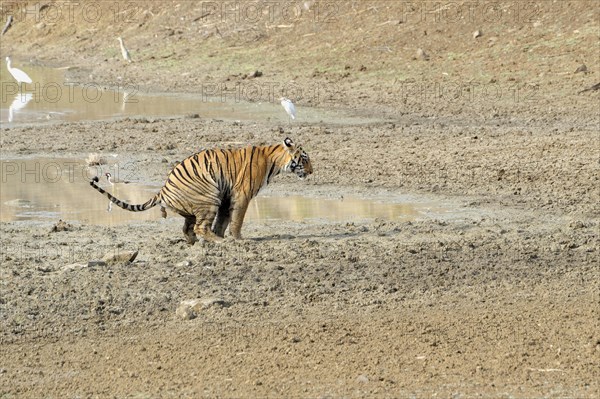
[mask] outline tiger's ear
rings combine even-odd
[[[294,142],[288,137],[286,137],[284,141],[283,139],[283,145],[291,149],[294,145]]]
[[[284,148],[291,154],[293,154],[296,150],[296,146],[292,140],[288,137],[286,137],[284,141],[283,139],[283,148]]]

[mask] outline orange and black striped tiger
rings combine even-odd
[[[133,205],[121,201],[97,185],[97,176],[90,182],[91,186],[108,197],[110,201],[122,208],[134,212],[147,210],[157,205],[161,205],[162,216],[166,217],[165,206],[171,209],[185,218],[183,232],[190,244],[194,244],[197,234],[208,241],[220,241],[224,236],[226,228],[230,225],[230,234],[237,239],[241,238],[242,223],[250,200],[257,195],[261,188],[270,183],[272,178],[282,172],[291,172],[303,179],[313,172],[309,156],[300,146],[296,146],[289,137],[281,144],[266,146],[250,146],[238,149],[205,149],[185,159],[171,171],[164,186],[156,195],[143,204]]]

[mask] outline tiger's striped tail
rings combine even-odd
[[[98,191],[106,196],[110,201],[123,209],[130,211],[136,212],[145,211],[161,203],[160,192],[143,204],[129,204],[125,202],[118,199],[102,188],[97,185],[98,181],[99,181],[98,177],[94,177],[90,182],[90,185]]]

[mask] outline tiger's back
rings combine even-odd
[[[265,177],[268,181],[276,172],[275,164],[267,171],[267,154],[265,150],[271,147],[247,147],[239,149],[209,149],[203,150],[185,159],[176,166],[169,175],[161,192],[161,200],[168,206],[183,216],[195,215],[194,209],[206,202],[220,204],[235,192],[242,193],[251,198],[255,196],[265,183]]]

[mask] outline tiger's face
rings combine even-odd
[[[287,169],[291,172],[296,174],[299,178],[304,179],[309,175],[313,173],[313,170],[309,155],[305,152],[301,146],[296,146],[289,137],[284,140],[284,145],[291,157],[291,158],[287,165]]]

